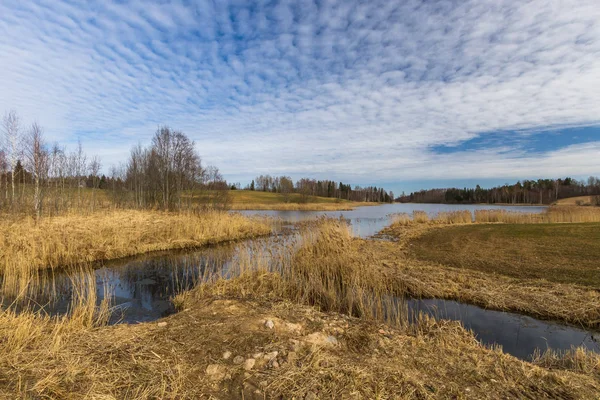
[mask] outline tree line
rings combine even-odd
[[[586,180],[579,181],[568,177],[563,179],[544,179],[519,181],[514,184],[507,184],[487,189],[482,188],[478,185],[474,188],[453,188],[422,190],[408,195],[403,194],[395,200],[401,202],[426,203],[469,204],[482,203],[493,204],[497,203],[512,204],[550,204],[560,199],[572,197],[590,195],[600,206],[600,179],[596,177],[590,177]]]
[[[355,186],[352,189],[351,185],[329,180],[318,180],[307,178],[301,178],[295,182],[288,176],[282,176],[260,175],[253,180],[249,185],[244,188],[247,190],[280,193],[285,196],[293,193],[297,193],[301,195],[301,199],[307,200],[310,196],[317,196],[363,202],[392,202],[394,198],[393,192],[389,192],[384,189],[373,186],[365,187]]]
[[[216,166],[203,167],[193,142],[182,132],[166,127],[158,127],[149,146],[138,145],[133,148],[127,161],[110,167],[109,175],[101,174],[102,164],[98,156],[87,157],[80,140],[75,150],[69,151],[58,143],[50,145],[45,138],[43,129],[38,123],[24,124],[16,111],[9,111],[3,116],[0,134],[0,211],[32,214],[38,217],[45,215],[56,215],[72,209],[88,209],[92,211],[98,207],[141,208],[151,208],[173,210],[198,206],[226,207],[228,186]]]

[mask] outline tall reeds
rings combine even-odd
[[[438,224],[442,225],[455,224],[486,223],[505,223],[518,224],[541,223],[569,223],[600,222],[600,208],[587,207],[553,206],[540,213],[532,213],[512,211],[501,209],[493,209],[475,210],[473,214],[467,210],[447,212],[440,212],[433,216],[429,216],[425,211],[413,211],[412,218],[409,214],[401,213],[392,215],[392,225],[401,226],[406,226],[416,224]]]
[[[240,296],[260,294],[290,300],[296,303],[316,306],[321,310],[343,313],[362,318],[382,321],[396,325],[405,325],[407,321],[405,305],[398,289],[385,277],[365,269],[369,255],[362,252],[351,233],[351,229],[345,221],[334,219],[321,219],[317,224],[303,229],[296,235],[283,240],[278,246],[262,246],[250,245],[238,253],[225,273],[217,271],[211,276],[203,276],[204,284],[199,286],[194,292],[200,295],[206,294],[217,295],[233,294]],[[175,299],[177,304],[183,304],[190,293],[185,293]]]
[[[2,293],[15,295],[21,292],[31,283],[35,283],[39,278],[38,270],[65,267],[69,268],[86,263],[119,258],[153,251],[191,248],[233,240],[268,234],[273,230],[271,224],[266,219],[254,219],[226,212],[208,211],[200,213],[176,214],[153,211],[139,211],[129,210],[94,214],[86,216],[78,215],[70,215],[43,219],[39,221],[32,219],[24,219],[0,222],[0,274],[2,281]]]

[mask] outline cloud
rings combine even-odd
[[[124,159],[133,143],[147,142],[158,124],[167,124],[192,136],[206,162],[217,164],[230,179],[245,180],[262,173],[316,176],[373,183],[393,180],[479,178],[597,174],[600,140],[531,155],[518,146],[437,154],[435,146],[454,146],[474,138],[503,131],[506,136],[539,135],[557,127],[598,125],[600,121],[600,10],[595,0],[573,2],[532,0],[523,2],[486,0],[432,2],[412,1],[281,1],[277,3],[224,1],[101,1],[84,3],[56,0],[0,3],[0,111],[16,108],[25,119],[40,121],[50,139],[72,144],[81,136],[88,152],[102,154],[104,166]]]

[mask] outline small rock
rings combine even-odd
[[[222,358],[226,360],[229,359],[232,355],[233,354],[229,351],[225,351],[223,354]]]
[[[264,325],[268,329],[273,329],[274,327],[274,322],[271,320],[267,320]]]
[[[166,322],[162,321],[164,322],[160,322],[156,325],[159,327],[163,327],[167,326],[167,322]]]
[[[271,368],[278,369],[280,367],[279,362],[278,364],[277,360],[273,360],[271,366],[273,367]]]
[[[252,358],[257,359],[263,358],[264,357],[264,353],[260,352],[259,352],[252,354]]]
[[[275,351],[268,353],[264,355],[264,358],[269,361],[270,361],[276,358],[279,353],[277,352],[279,351]]]
[[[206,369],[206,373],[208,376],[210,380],[216,381],[220,381],[224,379],[226,375],[226,370],[224,366],[217,364],[209,364]]]
[[[244,357],[240,356],[236,356],[233,360],[233,363],[237,365],[242,364],[244,361]]]
[[[252,358],[248,358],[250,359],[246,359],[243,365],[244,370],[249,371],[253,368],[256,362],[256,360]]]

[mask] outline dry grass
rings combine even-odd
[[[452,299],[493,309],[520,312],[544,319],[553,319],[596,329],[600,327],[600,272],[597,261],[600,257],[600,225],[594,223],[564,224],[489,224],[439,225],[426,224],[396,225],[384,231],[386,235],[398,239],[395,243],[374,243],[365,241],[365,252],[374,252],[373,258],[379,261],[368,269],[381,271],[394,279],[412,296]]]
[[[402,213],[393,215],[392,220],[392,224],[388,230],[393,230],[396,225],[401,228],[409,225],[420,224],[445,225],[452,224],[489,223],[523,224],[544,223],[567,223],[600,222],[600,208],[586,207],[554,206],[547,208],[543,213],[531,213],[511,211],[501,209],[475,210],[473,216],[470,211],[465,210],[461,211],[445,212],[441,212],[431,218],[425,211],[414,211],[411,218],[410,214]]]
[[[378,203],[358,202],[345,202],[335,203],[279,203],[275,204],[271,203],[235,203],[231,204],[231,209],[236,210],[266,210],[289,211],[343,211],[352,210],[357,207],[379,205]]]
[[[275,258],[291,269],[282,273],[269,272],[271,265],[254,249],[239,257],[232,271],[238,277],[226,281],[218,275],[178,298],[181,312],[158,323],[101,327],[73,322],[68,318],[50,318],[28,313],[17,315],[8,311],[0,314],[0,397],[64,399],[185,399],[208,398],[234,399],[295,398],[374,398],[387,399],[470,398],[485,399],[508,398],[594,398],[600,391],[600,381],[587,357],[583,367],[572,368],[567,356],[537,361],[553,370],[521,361],[499,350],[485,347],[457,323],[423,318],[415,325],[390,325],[376,322],[375,315],[362,311],[354,290],[382,294],[388,280],[371,267],[382,254],[369,242],[351,238],[341,221],[326,221],[317,229],[304,233],[302,241],[292,242]],[[256,361],[249,371],[233,362],[236,356]],[[266,319],[274,322],[274,329],[265,328]],[[333,311],[344,311],[362,318],[354,318]],[[376,246],[395,246],[380,241]],[[300,303],[316,304],[320,310]]]
[[[39,269],[66,267],[102,260],[109,260],[153,251],[192,248],[210,244],[262,235],[271,234],[271,225],[265,219],[252,219],[240,215],[214,211],[190,214],[175,214],[152,211],[136,211],[131,210],[99,213],[85,216],[79,215],[69,215],[39,220],[30,219],[5,220],[0,223],[0,272],[3,278],[3,293],[7,295],[19,293],[38,278],[37,273]]]
[[[594,196],[575,196],[577,197],[573,197],[561,199],[560,199],[554,203],[557,205],[562,206],[589,206],[594,204]]]

